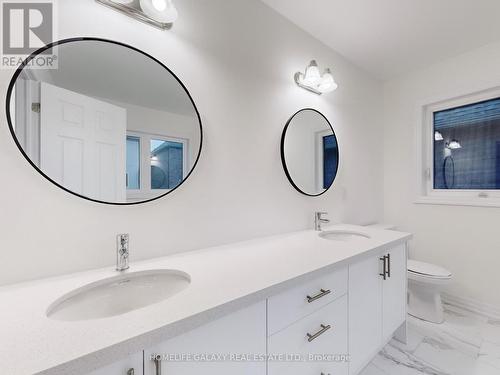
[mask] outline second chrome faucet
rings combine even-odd
[[[323,215],[327,215],[329,213],[325,212],[316,212],[315,215],[315,230],[317,231],[321,231],[322,229],[322,224],[326,224],[330,223],[330,220],[328,219],[323,218]]]
[[[117,248],[116,271],[126,271],[129,267],[129,234],[118,234],[117,237]]]

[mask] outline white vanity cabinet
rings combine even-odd
[[[200,327],[144,351],[144,375],[169,374],[174,375],[266,375],[266,302],[262,301],[256,304],[206,324]],[[161,371],[159,371],[153,358],[160,358],[164,356],[161,362]]]
[[[356,375],[366,366],[406,320],[406,263],[407,255],[405,243],[387,251],[383,251],[376,255],[354,263],[349,266],[349,335],[350,375]]]
[[[166,341],[124,360],[88,375],[132,375],[127,373],[130,369],[134,369],[133,375],[200,375],[358,375],[395,333],[404,340],[406,313],[407,275],[407,252],[406,243],[385,249],[303,282],[265,300],[220,318]]]

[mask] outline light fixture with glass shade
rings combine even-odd
[[[317,62],[314,60],[312,60],[306,69],[304,73],[298,71],[294,76],[296,84],[300,87],[315,93],[319,95],[326,93],[331,92],[337,89],[338,85],[335,81],[330,69],[326,69],[324,73],[321,76]]]
[[[455,139],[452,140],[446,143],[446,148],[452,150],[461,149],[462,147],[459,141]]]
[[[162,29],[170,29],[172,25],[176,20],[178,16],[177,10],[172,0],[95,0],[99,3],[121,12],[140,21],[159,28]]]
[[[439,131],[435,131],[434,136],[435,141],[442,141],[444,140],[443,136]]]

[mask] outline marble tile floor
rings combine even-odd
[[[450,305],[445,305],[445,322],[440,325],[425,322],[410,316],[408,325],[409,331],[409,338],[407,344],[403,344],[395,340],[391,341],[364,370],[360,375],[500,375],[500,319],[496,320],[475,314]]]

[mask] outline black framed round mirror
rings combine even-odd
[[[167,195],[182,185],[191,174],[201,155],[203,132],[200,115],[188,90],[175,74],[159,60],[136,48],[119,42],[97,38],[73,38],[55,42],[40,49],[27,58],[15,73],[8,88],[6,108],[10,130],[19,149],[33,167],[48,180],[66,191],[83,198],[105,204],[126,205],[148,202]],[[36,61],[48,62],[42,56],[54,56],[54,64],[36,65]]]
[[[281,158],[286,175],[291,183],[300,193],[310,196],[318,196],[324,194],[332,185],[337,175],[339,166],[339,150],[337,138],[332,126],[326,117],[316,109],[306,108],[298,111],[288,120],[282,134],[281,145]]]

